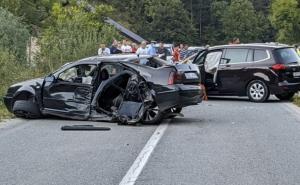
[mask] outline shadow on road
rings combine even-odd
[[[224,96],[220,97],[215,97],[216,96],[212,97],[208,97],[208,101],[226,101],[241,102],[245,102],[254,103],[252,102],[246,97],[222,97]],[[285,101],[279,101],[278,99],[271,97],[273,98],[271,98],[265,102],[263,103],[280,103]]]

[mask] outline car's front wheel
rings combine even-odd
[[[247,94],[250,100],[250,101],[255,102],[262,102],[266,101],[269,97],[269,90],[267,86],[263,81],[259,80],[254,80],[250,82],[247,87]]]
[[[291,100],[295,93],[293,92],[287,92],[285,93],[279,94],[275,94],[275,96],[279,99],[283,101]]]
[[[13,112],[15,116],[24,118],[31,119],[40,118],[41,116],[41,114],[38,105],[31,99],[27,100],[19,100],[15,101],[13,108]]]

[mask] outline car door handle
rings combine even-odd
[[[231,65],[222,65],[218,68],[221,69],[225,69],[231,67]]]

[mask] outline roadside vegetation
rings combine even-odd
[[[299,93],[297,94],[292,98],[294,99],[292,99],[294,104],[300,107],[300,98]]]
[[[123,37],[113,28],[104,23],[104,18],[108,16],[113,18],[138,34],[149,40],[161,40],[165,42],[180,42],[192,45],[207,45],[224,44],[234,37],[239,37],[242,42],[266,42],[277,41],[289,44],[300,43],[300,0],[275,0],[271,1],[251,0],[146,0],[82,0],[80,4],[75,0],[44,0],[40,1],[32,0],[1,0],[0,5],[0,112],[0,120],[11,116],[6,110],[3,104],[2,98],[10,85],[16,82],[36,77],[43,77],[63,64],[72,61],[97,54],[97,49],[100,43],[110,44],[114,38],[119,40]],[[28,48],[32,49],[31,42],[32,38],[36,39],[35,53],[28,52]],[[96,7],[93,12],[88,3]]]

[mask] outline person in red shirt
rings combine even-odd
[[[176,44],[173,50],[173,59],[172,59],[174,63],[176,63],[180,61],[180,53],[179,44]]]
[[[132,43],[131,45],[132,49],[132,53],[136,53],[136,52],[138,48],[136,43]]]

